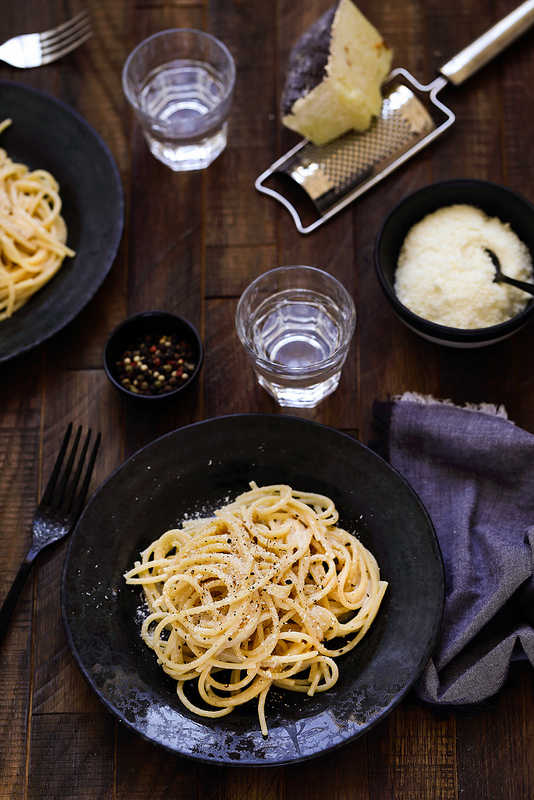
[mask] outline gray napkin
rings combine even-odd
[[[506,679],[512,659],[528,659],[534,666],[534,437],[507,420],[504,409],[491,407],[463,408],[417,395],[407,394],[389,403],[374,403],[374,420],[386,427],[389,463],[402,474],[418,494],[433,521],[443,556],[446,582],[446,596],[443,623],[438,642],[430,660],[414,689],[423,702],[451,707],[479,704],[496,694]]]

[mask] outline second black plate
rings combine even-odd
[[[75,258],[66,260],[58,274],[9,319],[0,322],[0,364],[44,342],[73,319],[96,293],[113,264],[122,235],[124,220],[124,200],[122,184],[115,162],[106,144],[93,128],[73,109],[50,95],[28,86],[0,79],[0,120],[10,117],[13,124],[0,135],[0,145],[14,162],[22,162],[32,169],[47,169],[59,181],[63,215],[68,227],[68,243],[76,252]]]

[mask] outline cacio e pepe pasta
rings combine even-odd
[[[58,272],[67,256],[75,256],[74,251],[66,245],[67,237],[67,226],[61,214],[62,205],[57,181],[48,171],[40,169],[32,171],[24,164],[13,162],[4,149],[0,149],[0,321],[9,318],[19,309]],[[13,121],[6,118],[0,125],[0,135]]]
[[[261,733],[268,734],[265,710],[266,697],[272,686],[313,695],[333,687],[339,676],[336,658],[354,648],[367,632],[378,611],[388,584],[382,580],[376,559],[355,536],[337,526],[339,515],[332,500],[322,495],[297,491],[286,485],[258,486],[252,481],[251,489],[216,511],[214,517],[186,520],[180,528],[167,531],[142,552],[140,561],[125,575],[127,583],[141,585],[150,611],[142,626],[142,639],[156,653],[163,670],[177,681],[177,695],[188,710],[205,717],[222,717],[249,700],[257,699]],[[189,699],[185,684],[196,680],[202,705]]]

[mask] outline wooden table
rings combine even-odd
[[[372,435],[372,401],[410,390],[463,402],[504,404],[515,423],[534,433],[534,326],[493,347],[468,352],[441,348],[415,336],[399,322],[386,303],[373,273],[373,243],[381,218],[399,198],[430,181],[452,177],[477,177],[504,183],[532,200],[534,32],[527,35],[463,86],[443,94],[457,115],[457,123],[444,137],[323,228],[308,237],[298,234],[286,211],[254,189],[254,178],[298,140],[280,125],[278,106],[285,59],[295,38],[329,6],[329,0],[172,0],[138,3],[128,0],[10,1],[2,11],[2,37],[51,27],[87,6],[92,13],[96,36],[78,51],[52,66],[19,72],[1,64],[0,78],[17,80],[49,92],[78,110],[106,140],[120,168],[126,195],[126,227],[118,257],[102,289],[62,334],[1,368],[0,425],[0,601],[29,545],[30,521],[68,419],[103,431],[103,442],[93,486],[139,448],[166,432],[202,419],[236,412],[282,412],[256,383],[234,332],[234,310],[241,291],[259,273],[281,264],[311,264],[330,271],[352,291],[358,311],[357,332],[338,391],[307,416],[368,442]],[[524,800],[534,796],[534,690],[531,667],[515,663],[509,680],[493,707],[475,716],[440,719],[408,700],[365,736],[328,755],[288,767],[239,769],[196,764],[166,753],[124,729],[97,701],[77,670],[66,643],[61,620],[59,589],[66,542],[44,554],[26,585],[0,650],[1,701],[0,798],[122,798],[129,800],[176,798],[303,798],[435,800],[506,798]],[[203,174],[174,174],[150,156],[121,91],[121,68],[130,49],[147,35],[168,27],[205,28],[225,41],[236,58],[238,74],[229,145],[223,155]],[[105,378],[101,360],[102,347],[110,330],[129,313],[150,308],[168,309],[188,317],[200,327],[207,352],[201,379],[191,392],[165,410],[149,413],[126,404]],[[395,61],[425,83],[433,79],[440,64],[515,6],[514,0],[361,0],[360,6],[395,48]]]

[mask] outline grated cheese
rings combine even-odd
[[[489,248],[497,255],[504,275],[532,283],[532,260],[528,248],[517,236],[510,226],[470,205],[457,204],[442,208],[428,215],[410,229],[400,251],[395,278],[395,291],[400,301],[418,316],[445,326],[466,329],[489,327],[511,318],[524,309],[531,296],[509,285],[494,283],[495,268],[484,248]]]

